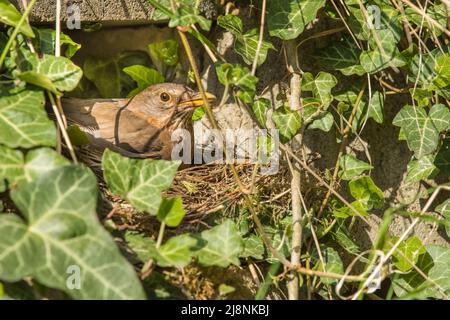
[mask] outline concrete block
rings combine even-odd
[[[61,19],[63,28],[67,28],[67,21],[73,19],[75,14],[79,14],[81,24],[86,23],[94,23],[99,22],[104,26],[149,24],[161,22],[156,20],[154,14],[154,9],[147,0],[61,0]],[[30,21],[35,24],[51,24],[55,21],[56,13],[56,0],[38,0],[29,16]],[[199,7],[202,12],[208,17],[215,17],[216,13],[215,0],[202,0]],[[12,0],[10,1],[23,12],[25,3],[29,2],[29,0]]]

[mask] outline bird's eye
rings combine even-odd
[[[170,94],[169,94],[165,92],[164,92],[160,94],[160,97],[161,101],[166,102],[170,101],[171,99],[171,98]]]

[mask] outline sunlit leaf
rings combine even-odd
[[[153,215],[156,215],[162,201],[161,192],[169,188],[180,164],[180,161],[170,161],[146,159],[142,160],[126,158],[107,149],[103,154],[102,165],[104,173],[104,177],[109,187],[111,192],[121,196],[127,200],[138,209],[143,210]]]
[[[384,204],[384,196],[381,190],[376,186],[371,177],[367,176],[363,176],[349,182],[349,187],[351,195],[356,199],[362,203],[367,210],[369,210],[373,208],[378,209],[382,208]]]
[[[15,8],[13,4],[11,4],[9,0],[0,0],[0,22],[10,26],[16,27],[18,24],[22,16],[20,12]],[[28,22],[24,21],[20,29],[20,33],[21,32],[28,37],[33,37],[35,36]]]
[[[434,156],[428,155],[416,160],[412,160],[408,163],[407,170],[407,176],[405,182],[409,183],[418,182],[421,180],[428,178],[431,174],[436,168],[434,164],[433,165],[434,160]]]
[[[235,223],[230,220],[226,220],[225,222],[209,230],[203,231],[200,236],[200,238],[205,244],[196,254],[201,264],[208,266],[215,265],[213,266],[228,267],[230,264],[239,265],[240,263],[238,258],[244,249],[243,241],[235,224]]]
[[[28,148],[38,146],[54,146],[56,142],[56,132],[54,124],[48,118],[44,108],[44,94],[39,91],[27,90],[16,94],[7,96],[0,97],[0,143],[13,148],[20,147]]]
[[[346,180],[350,180],[355,177],[362,174],[364,172],[373,169],[373,166],[372,166],[365,162],[357,159],[354,156],[346,154],[348,155],[343,155],[340,161],[340,168],[339,175],[342,179]]]
[[[52,171],[30,183],[21,184],[11,192],[11,198],[22,213],[23,218],[16,215],[0,215],[0,278],[12,282],[30,276],[43,285],[62,290],[72,297],[79,299],[144,299],[144,293],[134,270],[121,254],[111,237],[102,227],[96,214],[97,184],[94,174],[82,166],[66,166]],[[69,277],[75,272],[79,270],[80,290],[71,290]]]
[[[272,115],[272,119],[276,126],[279,131],[280,137],[285,141],[289,141],[297,134],[301,127],[301,117],[298,111],[292,110],[286,105],[282,106],[274,111]]]
[[[277,1],[268,1],[267,6],[267,19],[268,29],[271,36],[275,36],[285,40],[295,39],[302,33],[308,23],[309,23],[315,19],[318,10],[325,5],[326,1],[324,0],[279,0]]]

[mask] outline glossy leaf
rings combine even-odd
[[[366,171],[373,169],[373,166],[372,166],[367,163],[363,161],[359,160],[353,156],[346,154],[348,155],[343,155],[340,161],[340,169],[339,174],[340,178],[344,179],[345,180],[350,180],[355,177],[360,175]]]
[[[16,94],[7,96],[0,97],[0,143],[13,148],[19,147],[28,148],[38,146],[54,146],[56,142],[56,131],[53,123],[47,117],[44,107],[44,96],[41,91],[27,90]]]
[[[86,168],[79,166],[66,166],[52,171],[30,183],[20,185],[11,192],[12,199],[23,215],[24,219],[16,215],[0,215],[0,278],[9,281],[17,281],[26,276],[31,276],[37,281],[49,287],[60,289],[72,297],[79,299],[141,299],[145,297],[140,283],[133,269],[123,257],[108,233],[102,227],[96,214],[97,184],[95,176]],[[70,270],[79,270],[80,290],[70,288],[70,276],[74,271]]]
[[[105,180],[113,193],[121,196],[127,200],[138,209],[145,211],[153,215],[156,215],[162,201],[161,192],[169,188],[171,185],[180,163],[179,161],[170,161],[146,159],[142,160],[126,158],[107,149],[103,154],[102,165]]]
[[[276,1],[268,1],[267,6],[267,22],[270,35],[278,37],[284,40],[296,39],[304,30],[307,24],[314,20],[316,17],[318,10],[325,5],[326,0],[280,0]]]

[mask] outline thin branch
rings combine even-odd
[[[266,0],[263,0],[262,5],[260,28],[259,38],[256,51],[255,56],[252,67],[252,75],[255,75],[258,63],[260,51],[262,46],[264,34],[265,19],[266,11]]]

